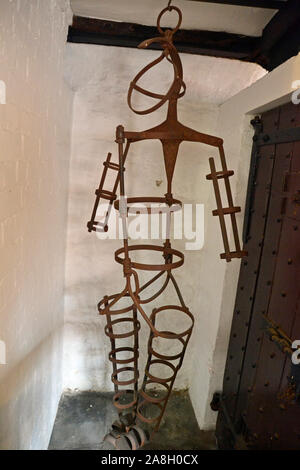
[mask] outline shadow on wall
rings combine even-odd
[[[4,450],[17,450],[22,449],[33,450],[46,449],[48,444],[55,418],[62,387],[62,367],[58,367],[61,363],[63,328],[62,327],[46,338],[21,361],[5,374],[6,365],[1,367],[0,402],[0,448]],[[14,416],[18,416],[17,423]]]

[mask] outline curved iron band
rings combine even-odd
[[[192,323],[190,327],[188,329],[181,333],[177,333],[160,331],[156,329],[156,331],[155,336],[159,336],[168,339],[179,339],[191,333],[194,325],[194,317],[190,312],[188,308],[179,306],[172,305],[168,305],[153,310],[150,316],[150,319],[153,324],[155,323],[155,318],[157,314],[163,311],[168,310],[176,310],[180,311],[184,313],[191,319]]]
[[[180,251],[173,249],[169,247],[167,248],[155,245],[133,245],[128,247],[128,251],[148,250],[151,251],[160,251],[166,255],[177,256],[181,259],[176,262],[155,265],[149,264],[144,264],[131,261],[131,266],[136,269],[140,270],[157,271],[166,271],[174,269],[179,267],[183,265],[184,259],[184,255]],[[124,260],[118,256],[125,251],[124,247],[123,247],[115,251],[115,260],[120,264],[124,265]]]
[[[183,97],[186,91],[186,86],[183,80],[183,73],[181,60],[176,49],[172,43],[172,35],[170,31],[165,33],[162,37],[153,38],[142,42],[138,47],[141,48],[146,48],[151,44],[156,42],[160,43],[164,51],[159,57],[150,63],[139,72],[130,84],[128,92],[127,101],[129,108],[135,113],[141,115],[149,114],[160,108],[163,104],[169,100],[174,96],[177,99]],[[148,91],[138,86],[137,83],[142,76],[153,67],[161,62],[166,56],[168,59],[168,54],[172,58],[168,61],[172,63],[174,71],[174,79],[171,86],[166,94],[164,95]],[[137,110],[132,107],[132,93],[134,89],[140,93],[152,98],[161,100],[157,104],[145,110]],[[183,91],[180,92],[181,87],[183,87]]]
[[[157,280],[166,273],[164,272],[166,271],[162,271],[158,273],[152,278],[140,287],[139,292],[139,294],[146,289]]]
[[[114,294],[110,296],[104,296],[102,300],[98,304],[98,310],[100,315],[113,315],[120,314],[128,312],[132,310],[134,306],[134,304],[128,307],[126,307],[112,311],[111,308],[121,299],[126,296],[130,295],[133,301],[135,299],[131,296],[132,291],[129,278],[126,278],[126,285],[124,289],[118,294]],[[139,301],[139,297],[137,293],[140,290],[138,277],[136,272],[132,270],[131,274],[133,274],[135,282],[135,291],[136,297]],[[112,301],[108,304],[108,299]],[[103,306],[104,304],[104,308],[100,308]]]
[[[147,436],[144,430],[138,426],[134,425],[135,426],[131,426],[131,430],[135,430],[138,434],[139,440],[140,440],[139,447],[142,447],[148,439],[147,440]]]
[[[186,86],[182,79],[178,77],[173,81],[173,83],[166,95],[158,95],[154,93],[147,91],[135,84],[135,82],[131,82],[128,94],[128,105],[131,110],[136,114],[140,115],[144,115],[149,114],[155,111],[165,104],[167,101],[171,99],[172,95],[177,94],[177,99],[183,97],[186,91]],[[161,101],[152,107],[145,110],[138,110],[134,109],[131,103],[133,89],[145,95],[153,98],[157,98],[157,96],[162,96]],[[176,90],[179,86],[183,87],[183,91],[179,93],[176,92]],[[144,73],[147,71],[143,68]]]
[[[147,315],[146,313],[141,306],[140,300],[138,296],[135,295],[131,288],[130,284],[129,282],[128,287],[129,293],[132,299],[133,299],[134,305],[140,313],[150,328],[151,331],[155,336],[159,336],[164,337],[164,333],[157,331],[153,323]]]
[[[141,421],[150,424],[154,423],[160,419],[162,411],[163,411],[163,406],[159,403],[151,403],[151,404],[156,406],[159,407],[160,411],[160,413],[157,417],[151,418],[147,418],[141,413],[141,409],[145,404],[149,404],[150,403],[145,400],[144,400],[138,405],[137,410],[137,415]]]
[[[140,395],[144,397],[147,402],[154,403],[160,403],[166,400],[167,399],[170,387],[169,386],[167,383],[163,383],[160,385],[162,385],[166,388],[167,392],[168,392],[166,396],[155,398],[157,397],[152,397],[146,393],[146,390],[141,389],[140,391]],[[150,384],[150,383],[157,384],[157,382],[150,380],[146,382],[145,385]]]
[[[113,315],[127,313],[131,311],[135,305],[134,303],[127,307],[122,308],[124,309],[111,310],[111,306],[116,302],[106,304],[108,301],[118,298],[118,300],[124,297],[132,297],[128,291],[124,294],[123,292],[121,296],[119,294],[115,294],[102,298],[98,305],[98,310],[100,315],[108,314]],[[170,272],[167,272],[167,276],[161,288],[154,294],[150,297],[146,299],[139,299],[139,304],[146,304],[156,299],[166,288],[170,280],[171,280],[174,286],[180,301],[183,307],[185,307],[180,291],[175,280],[173,276]],[[165,271],[161,271],[144,284],[139,290],[139,294],[153,283],[163,275],[165,274]],[[103,304],[106,307],[102,308]]]
[[[137,439],[137,437],[134,432],[135,431],[130,430],[126,435],[122,436],[123,438],[129,440],[130,444],[131,450],[135,451],[136,450],[139,448],[139,443]]]
[[[183,346],[183,350],[179,353],[175,355],[164,355],[159,353],[154,350],[152,346],[152,341],[151,343],[148,347],[148,353],[160,359],[168,361],[171,360],[175,360],[181,358],[182,355],[186,344],[186,343],[181,337],[176,339],[179,341],[180,341]],[[161,333],[165,334],[169,334],[172,332],[164,331]],[[172,339],[175,339],[173,336]]]
[[[100,315],[115,315],[120,314],[127,313],[131,311],[135,305],[134,303],[127,307],[120,309],[115,310],[111,310],[111,307],[119,300],[124,297],[131,297],[130,293],[126,290],[125,294],[124,291],[120,294],[115,294],[108,296],[103,297],[98,304],[98,310]],[[150,302],[156,298],[164,291],[168,284],[170,279],[171,279],[173,283],[172,276],[168,274],[165,281],[162,287],[158,291],[157,293],[153,294],[150,298],[144,299],[139,299],[140,304],[145,304]],[[165,273],[165,271],[161,271],[147,282],[139,289],[139,293],[141,292],[158,279]],[[112,302],[108,303],[109,300],[112,300]]]
[[[130,213],[130,210],[129,204],[144,203],[146,204],[151,203],[165,203],[166,207],[155,208],[147,207],[133,207],[135,213],[139,211],[141,212],[146,211],[150,214],[153,213],[162,212],[161,213],[170,211],[171,212],[179,211],[182,207],[182,202],[178,200],[172,198],[171,203],[167,202],[166,198],[158,197],[134,197],[132,198],[127,198],[127,209]],[[119,211],[119,200],[114,201],[114,208]]]
[[[156,299],[166,288],[170,280],[170,277],[168,271],[167,274],[166,279],[165,281],[160,289],[154,294],[149,298],[145,299],[140,299],[140,304],[146,304]],[[162,274],[164,274],[164,271],[161,271]]]
[[[112,349],[109,353],[109,359],[112,363],[117,364],[128,364],[134,362],[139,356],[139,351],[131,347],[120,347],[118,348]],[[124,351],[131,352],[135,355],[127,359],[117,359],[116,355],[121,352],[126,352]]]
[[[154,294],[149,298],[145,299],[141,299],[139,295],[139,301],[140,305],[148,303],[156,299],[166,288],[170,280],[171,280],[173,285],[175,289],[182,307],[186,307],[184,302],[179,288],[175,279],[171,272],[172,271],[167,271],[167,276],[165,281],[161,288]],[[161,271],[140,287],[139,292],[139,294],[153,283],[158,279],[164,274],[165,274],[165,271]],[[124,296],[130,296],[129,292]]]
[[[115,294],[108,296],[103,297],[99,303],[98,304],[98,310],[100,315],[107,314],[114,315],[126,313],[131,312],[133,308],[133,304],[128,307],[124,307],[123,309],[120,309],[112,311],[111,312],[110,307],[116,303],[117,301],[125,296],[124,291],[120,294]],[[105,306],[105,308],[100,308],[110,300],[116,300]]]
[[[156,383],[164,384],[169,382],[173,380],[176,375],[177,371],[177,367],[176,367],[171,363],[167,361],[159,359],[155,359],[150,361],[148,370],[145,370],[145,375],[152,381]],[[154,364],[162,364],[169,367],[171,370],[172,368],[173,373],[172,375],[166,378],[160,378],[152,375],[149,371],[149,368]]]
[[[153,435],[158,429],[170,395],[174,382],[183,360],[188,342],[191,335],[194,323],[194,317],[186,307],[171,306],[165,306],[158,309],[154,309],[150,317],[150,319],[153,324],[154,329],[150,334],[148,345],[149,360],[146,367],[144,383],[140,392],[144,399],[144,402],[154,404],[161,404],[161,411],[160,415],[153,419],[147,421],[138,408],[137,413],[140,419],[150,423],[154,423]],[[167,331],[159,331],[154,328],[157,313],[168,310],[171,309],[175,309],[183,312],[188,315],[192,322],[191,327],[181,333],[175,333]],[[178,339],[181,343],[183,347],[180,353],[171,356],[167,356],[157,353],[153,348],[153,340],[156,336],[161,336],[170,339]],[[167,366],[173,370],[173,375],[164,379],[152,375],[150,372],[151,365],[157,363],[162,364]],[[167,391],[166,395],[160,398],[154,398],[147,394],[146,386],[148,382],[163,385]],[[174,366],[170,361],[174,360],[179,359],[178,365]],[[153,360],[152,356],[158,357],[159,360]]]
[[[137,397],[132,400],[131,402],[123,404],[120,404],[119,401],[123,396],[130,394],[134,395],[134,390],[128,389],[117,392],[113,397],[113,403],[116,408],[120,410],[123,410],[131,408],[135,406],[137,402]]]
[[[136,383],[138,379],[139,375],[138,371],[133,367],[131,367],[127,366],[129,367],[124,367],[117,369],[112,373],[111,378],[112,382],[116,385],[120,386],[124,385],[128,385]],[[117,379],[118,374],[119,374],[126,371],[135,373],[134,374],[134,377],[131,379],[122,381]]]
[[[113,326],[119,323],[128,322],[130,322],[134,324],[134,329],[126,333],[115,334],[111,331],[108,330],[110,330],[109,325],[106,325],[104,331],[105,329],[105,333],[109,338],[113,339],[117,339],[126,338],[136,335],[136,331],[139,331],[141,326],[139,321],[137,320],[136,322],[133,318],[127,317],[126,318],[122,318],[114,320],[111,322],[111,326]]]

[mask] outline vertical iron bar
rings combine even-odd
[[[231,213],[230,215],[235,243],[237,253],[241,251],[237,226],[235,213]],[[228,176],[225,175],[224,178],[225,187],[228,201],[229,207],[234,207],[232,195],[231,188]],[[224,150],[223,145],[219,147],[219,150],[222,167],[224,173],[227,172],[227,167]]]
[[[226,226],[224,214],[223,215],[222,202],[216,172],[215,164],[213,158],[209,158],[209,162],[211,171],[211,175],[213,183],[216,201],[218,212],[220,222],[221,230],[224,246],[225,251],[226,261],[231,261],[229,245]]]

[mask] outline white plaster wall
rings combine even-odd
[[[126,102],[128,85],[138,71],[157,56],[157,52],[109,47],[70,44],[68,48],[68,75],[75,92],[68,225],[66,273],[66,333],[64,347],[64,388],[84,390],[88,389],[111,390],[112,385],[110,381],[111,365],[108,361],[109,342],[104,333],[105,318],[97,316],[96,304],[104,295],[119,292],[124,286],[121,267],[114,260],[114,251],[122,244],[118,241],[100,241],[95,234],[87,232],[86,223],[89,219],[94,201],[94,190],[98,185],[102,164],[108,151],[112,151],[116,160],[115,127],[121,123],[129,130],[141,130],[161,122],[165,116],[165,108],[145,117],[139,117],[130,111]],[[219,104],[266,73],[259,66],[234,61],[182,54],[183,64],[187,86],[187,94],[179,103],[179,118],[188,125],[203,132],[217,135]],[[175,272],[186,301],[196,318],[196,326],[183,366],[176,381],[176,388],[188,388],[195,373],[201,378],[208,388],[210,373],[209,369],[215,341],[212,310],[205,300],[213,295],[214,291],[223,287],[218,285],[219,273],[214,272],[220,249],[214,249],[213,259],[207,257],[205,244],[204,250],[197,252],[185,251],[185,265]],[[206,204],[205,215],[206,220],[211,217],[209,212],[215,205],[206,205],[213,186],[204,177],[209,172],[208,157],[217,154],[215,150],[204,145],[186,143],[181,146],[174,178],[174,196],[185,202],[198,202]],[[161,146],[156,142],[134,143],[126,165],[126,184],[130,195],[157,196],[165,194],[165,176]],[[167,87],[169,74],[167,69],[154,70],[148,79],[143,82],[146,87],[158,92]],[[145,361],[145,349],[149,330],[141,318],[141,369]],[[159,299],[155,306],[174,302],[173,291]],[[193,351],[198,344],[205,352],[193,357]],[[184,242],[175,240],[174,246],[184,251]],[[156,180],[163,180],[161,187],[156,187]],[[207,396],[203,393],[200,399],[206,403]],[[217,233],[220,244],[221,234],[217,226]],[[191,367],[196,364],[196,373]]]
[[[68,24],[71,19],[68,0],[1,0],[0,11],[0,79],[6,83],[6,104],[0,104],[0,339],[6,343],[6,365],[0,365],[0,449],[43,449],[47,448],[62,388],[62,360],[63,298],[65,244],[72,96],[63,79],[64,55]]]
[[[202,2],[182,0],[176,0],[171,3],[180,8],[183,14],[182,28],[187,29],[194,29],[214,31],[224,31],[238,34],[254,36],[260,36],[264,27],[276,12],[276,10],[230,5],[214,4],[207,2]],[[166,7],[167,3],[165,0],[121,0],[71,0],[72,9],[76,15],[104,19],[110,19],[115,21],[132,22],[148,25],[155,25],[157,17],[161,10]],[[165,13],[161,25],[170,27],[175,25],[178,19],[177,12]]]
[[[224,140],[229,169],[235,169],[235,177],[231,178],[232,183],[234,199],[242,208],[242,212],[236,215],[241,234],[251,153],[253,130],[250,122],[254,115],[276,107],[290,100],[292,85],[300,76],[300,55],[292,58],[273,71],[232,97],[220,106],[217,132]],[[218,289],[214,292],[208,290],[205,300],[208,314],[206,320],[210,322],[211,328],[207,329],[207,341],[210,345],[210,349],[203,348],[200,342],[196,345],[194,352],[194,360],[203,356],[203,361],[210,369],[209,377],[203,373],[194,376],[191,381],[190,394],[196,415],[203,428],[214,428],[217,413],[212,412],[209,405],[214,392],[222,390],[223,377],[234,305],[240,265],[240,261],[236,261],[226,264],[214,257],[215,251],[221,249],[221,241],[218,235],[218,221],[214,218],[209,218],[207,225],[207,229],[211,236],[207,238],[206,253],[211,260],[211,266],[218,284]],[[214,206],[212,193],[208,204]]]

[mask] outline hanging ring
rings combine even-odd
[[[179,17],[178,22],[175,28],[171,30],[172,34],[172,35],[176,33],[180,27],[182,22],[182,15],[181,10],[177,7],[169,5],[161,11],[158,17],[157,22],[157,28],[161,35],[164,35],[164,33],[162,29],[161,30],[160,22],[163,15],[168,11],[170,11],[175,10],[178,14]]]

